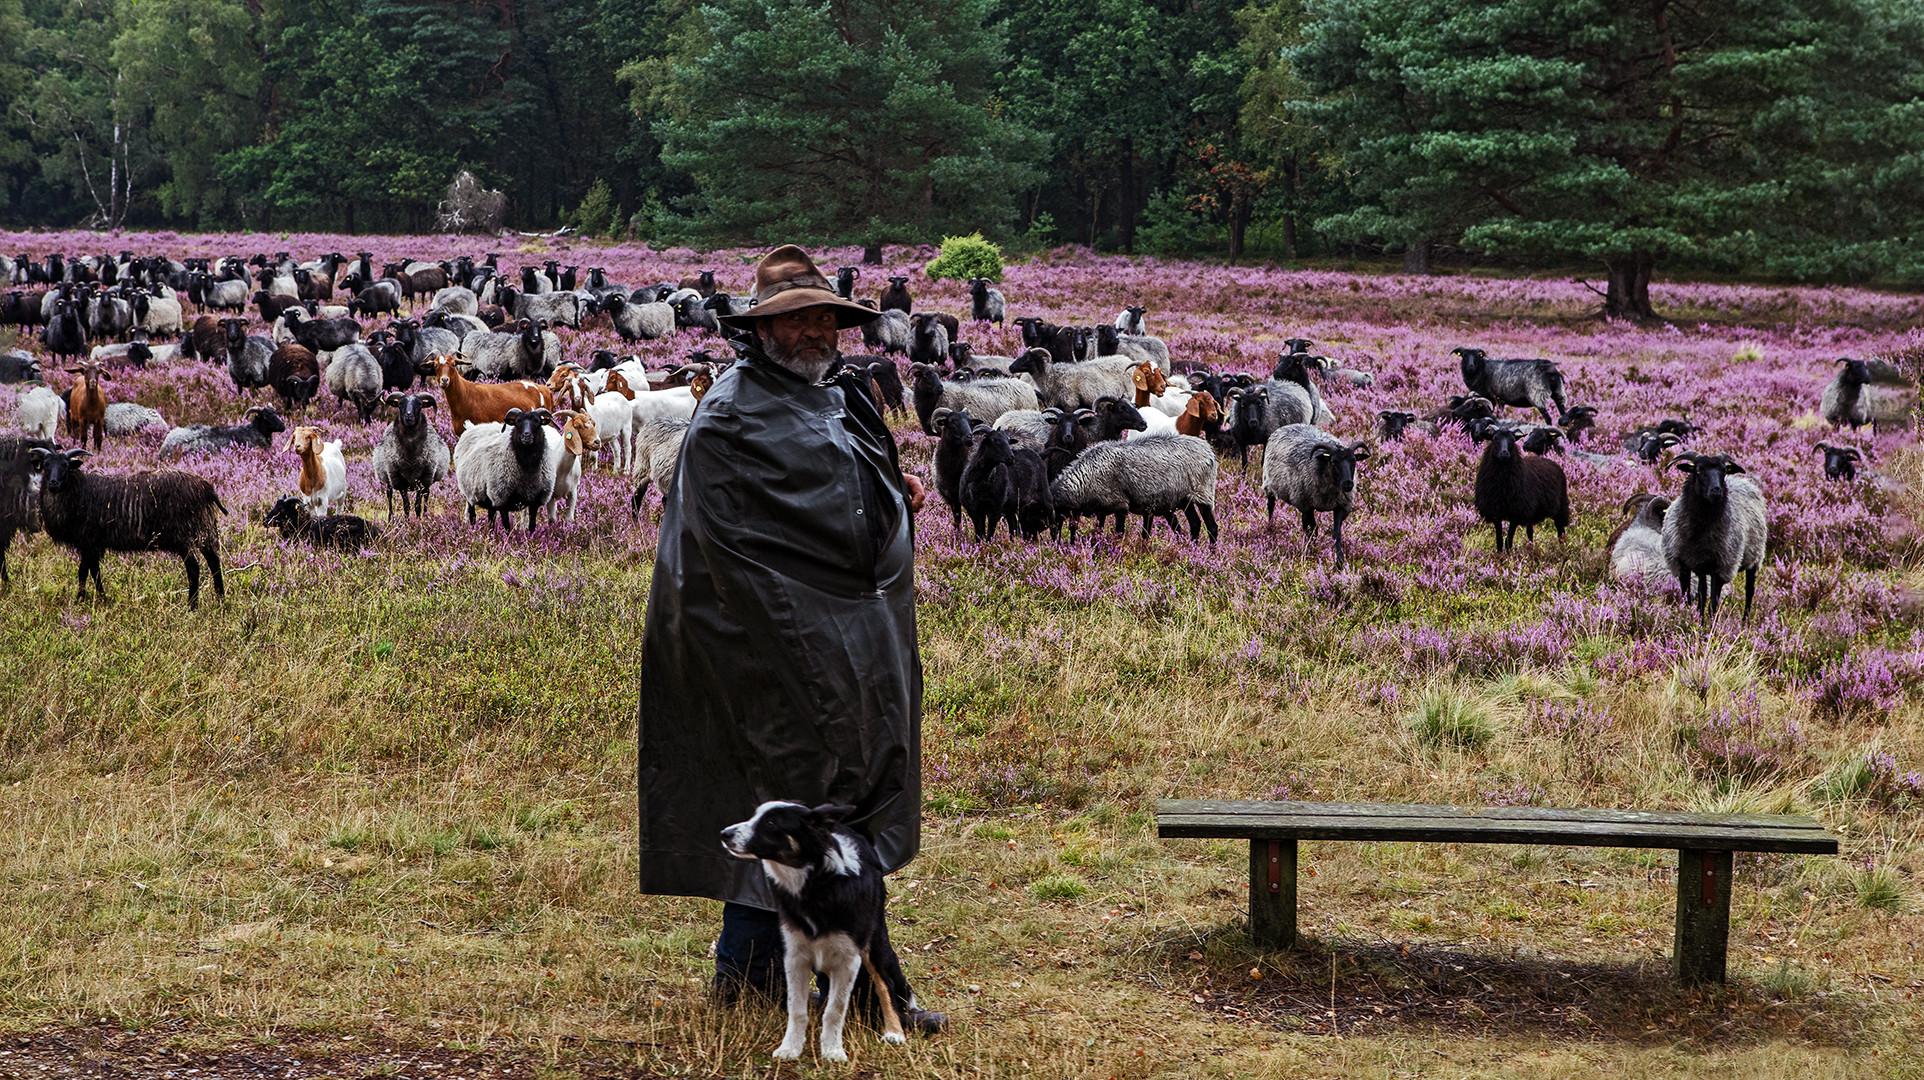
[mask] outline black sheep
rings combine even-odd
[[[72,301],[63,299],[57,302],[54,312],[43,332],[43,340],[50,354],[56,357],[70,357],[79,358],[87,353],[88,335],[78,311]]]
[[[17,533],[39,531],[37,501],[32,490],[32,475],[37,468],[28,453],[33,450],[54,451],[55,444],[46,440],[4,435],[0,440],[0,585],[11,584],[5,558],[12,542]]]
[[[940,369],[950,362],[949,346],[951,339],[950,332],[933,313],[924,313],[911,317],[912,335],[908,353],[911,363],[920,363],[930,365]]]
[[[8,352],[0,355],[0,384],[9,384],[41,381],[42,376],[38,361],[29,354],[18,352]]]
[[[291,411],[305,408],[316,395],[321,378],[314,353],[308,347],[289,341],[275,349],[268,359],[266,374],[267,385],[282,399],[285,408]]]
[[[1560,465],[1544,457],[1524,454],[1518,444],[1518,432],[1506,425],[1498,425],[1491,433],[1490,445],[1484,450],[1475,482],[1475,506],[1481,518],[1496,527],[1498,552],[1512,548],[1517,525],[1524,526],[1528,540],[1534,542],[1534,526],[1547,519],[1553,522],[1562,538],[1571,518],[1566,475]],[[1503,523],[1510,523],[1506,537]]]
[[[978,542],[993,538],[996,520],[1006,519],[1011,533],[1018,532],[1013,465],[1014,453],[1006,432],[990,429],[980,441],[962,473],[959,491],[963,509],[967,512],[974,526],[975,538]]]
[[[960,493],[960,480],[974,446],[973,422],[966,410],[947,411],[937,420],[939,435],[933,458],[933,471],[938,495],[950,506],[954,528],[960,530],[963,510]]]
[[[893,276],[888,279],[891,284],[880,294],[879,305],[881,310],[899,310],[912,315],[912,299],[906,284],[909,279],[905,276]]]
[[[1554,362],[1547,359],[1492,359],[1481,349],[1459,347],[1451,351],[1460,358],[1462,378],[1467,389],[1498,405],[1534,408],[1542,413],[1545,425],[1555,423],[1548,405],[1555,404],[1559,413],[1566,411],[1564,378]]]
[[[881,399],[882,404],[898,412],[906,411],[905,389],[901,379],[899,369],[893,361],[884,359],[871,362],[867,369]]]
[[[1267,388],[1258,386],[1230,392],[1232,402],[1229,436],[1237,451],[1242,470],[1248,470],[1248,448],[1265,445],[1271,432],[1267,423]]]
[[[362,328],[356,320],[350,317],[327,319],[307,319],[304,309],[294,308],[283,314],[283,322],[301,344],[316,352],[330,352],[360,339]]]
[[[1566,439],[1572,443],[1581,443],[1583,432],[1595,427],[1595,420],[1598,410],[1593,406],[1576,406],[1564,412],[1558,423]]]
[[[1086,449],[1090,441],[1090,423],[1097,419],[1096,411],[1089,409],[1066,410],[1048,409],[1042,415],[1052,423],[1043,454],[1048,480],[1053,481],[1063,469]]]
[[[1863,459],[1860,451],[1854,448],[1833,446],[1825,442],[1819,442],[1814,449],[1824,454],[1825,459],[1823,468],[1827,478],[1833,480],[1855,480],[1857,475],[1855,463]]]
[[[263,518],[263,526],[279,529],[284,540],[298,540],[313,546],[338,548],[344,550],[358,550],[366,546],[380,535],[379,527],[363,518],[351,515],[330,515],[314,518],[300,496],[284,496],[278,500]]]
[[[41,474],[40,517],[49,538],[79,553],[79,599],[85,599],[87,578],[92,575],[96,595],[105,600],[100,569],[101,556],[108,550],[128,552],[165,551],[182,559],[188,582],[189,608],[197,608],[200,574],[196,551],[208,561],[216,595],[224,597],[224,583],[219,557],[218,514],[227,512],[210,481],[179,470],[146,471],[129,475],[88,475],[80,468],[88,453],[78,449],[62,452],[36,448],[27,452]]]
[[[1403,439],[1405,430],[1418,422],[1415,413],[1397,410],[1381,410],[1378,415],[1379,419],[1378,438],[1382,441],[1399,441]]]
[[[844,299],[853,299],[853,291],[854,285],[860,274],[859,268],[851,266],[846,266],[837,268],[836,291],[837,295]]]
[[[1052,527],[1054,522],[1053,500],[1050,486],[1052,478],[1041,456],[1027,447],[1014,447],[1010,464],[1011,496],[1014,512],[1010,529],[1018,529],[1025,540],[1036,540],[1044,530]]]

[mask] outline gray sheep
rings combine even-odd
[[[1015,359],[1010,368],[1011,373],[1031,375],[1038,398],[1043,404],[1066,409],[1091,408],[1099,397],[1110,395],[1133,399],[1134,389],[1131,370],[1139,361],[1120,356],[1076,363],[1057,363],[1046,348],[1030,348]]]
[[[632,471],[638,473],[640,478],[631,499],[631,519],[637,519],[651,485],[658,489],[664,504],[671,495],[681,447],[692,420],[684,418],[649,418],[644,421],[634,439]]]
[[[225,334],[228,371],[237,391],[242,393],[257,387],[268,385],[268,364],[275,350],[275,343],[266,336],[245,334],[245,319],[230,318],[220,321]]]
[[[491,527],[498,520],[512,531],[514,512],[526,509],[528,531],[534,530],[541,508],[551,500],[563,450],[563,436],[553,426],[549,409],[510,409],[504,422],[472,424],[463,432],[453,454],[453,468],[458,487],[468,503],[470,525],[475,522],[477,509],[487,511]]]
[[[34,447],[27,454],[41,474],[39,517],[49,538],[76,551],[79,557],[79,598],[85,600],[87,578],[92,576],[96,595],[105,600],[99,562],[106,551],[165,551],[182,559],[188,580],[188,608],[197,608],[200,578],[196,551],[207,560],[217,597],[225,594],[219,555],[218,514],[227,512],[210,481],[179,470],[148,471],[129,475],[89,475],[80,466],[89,455],[85,450],[53,451]]]
[[[1557,422],[1549,407],[1554,402],[1559,416],[1566,410],[1564,378],[1554,362],[1547,359],[1492,359],[1482,349],[1459,347],[1451,351],[1460,358],[1462,379],[1468,389],[1496,404],[1537,409],[1542,413],[1546,426]]]
[[[461,354],[486,378],[501,381],[516,379],[545,380],[562,357],[559,338],[552,332],[543,330],[527,320],[522,320],[511,332],[470,333],[461,342]]]
[[[993,427],[1007,432],[1013,443],[1046,456],[1052,443],[1051,439],[1065,415],[1072,415],[1084,435],[1084,445],[1090,442],[1121,440],[1128,431],[1146,431],[1147,424],[1140,411],[1129,401],[1110,395],[1097,398],[1094,408],[1066,411],[1052,408],[1040,411],[1022,410],[1006,413],[993,423]]]
[[[609,315],[614,328],[624,341],[653,340],[672,335],[676,328],[674,306],[664,303],[635,303],[620,292],[609,292],[601,302],[600,310]]]
[[[248,408],[240,425],[193,425],[172,428],[164,437],[159,451],[162,458],[193,452],[219,452],[231,447],[266,450],[271,446],[273,434],[286,431],[286,425],[280,414],[270,407]]]
[[[584,308],[589,307],[592,299],[585,301],[581,293],[569,291],[521,295],[517,297],[513,314],[515,318],[556,326],[565,326],[578,329],[582,321]]]
[[[1005,413],[1016,410],[1033,410],[1039,407],[1036,388],[1019,379],[992,379],[979,382],[961,383],[945,381],[934,367],[919,363],[911,365],[914,406],[924,434],[934,435],[933,415],[936,408],[947,408],[953,411],[967,411],[978,424],[991,424]]]
[[[400,493],[403,516],[424,514],[424,501],[433,484],[448,474],[452,459],[449,447],[426,417],[426,410],[436,408],[436,401],[431,395],[390,392],[384,401],[396,410],[394,419],[373,452],[371,462],[373,473],[387,492],[389,515],[393,516],[394,494]],[[413,507],[409,506],[409,493],[414,495]]]
[[[1217,481],[1217,460],[1213,451],[1203,440],[1171,433],[1091,445],[1064,468],[1050,487],[1058,531],[1061,521],[1070,521],[1072,542],[1076,521],[1082,514],[1095,514],[1099,530],[1104,516],[1115,514],[1118,534],[1128,513],[1143,515],[1145,537],[1156,518],[1163,518],[1180,534],[1174,515],[1182,511],[1189,521],[1191,540],[1198,538],[1205,523],[1213,545],[1219,533],[1213,511]]]
[[[383,389],[383,372],[380,362],[366,346],[357,342],[336,350],[328,361],[324,373],[325,382],[336,400],[353,402],[361,424],[369,424]]]
[[[479,299],[474,291],[464,286],[455,285],[444,288],[435,293],[429,307],[430,312],[445,311],[456,314],[477,315],[479,311]]]
[[[1825,388],[1820,408],[1822,418],[1836,427],[1847,425],[1854,430],[1866,424],[1872,425],[1874,432],[1886,427],[1908,427],[1912,399],[1906,387],[1879,380],[1880,375],[1888,381],[1897,377],[1883,365],[1877,365],[1881,370],[1874,370],[1871,364],[1855,358],[1841,358],[1839,372]]]
[[[410,364],[418,364],[435,356],[459,353],[464,334],[446,326],[418,325],[412,318],[394,321],[389,327],[396,341],[406,347]]]
[[[1292,424],[1277,429],[1268,440],[1263,463],[1263,489],[1267,497],[1268,518],[1273,521],[1278,501],[1298,509],[1306,536],[1314,537],[1316,511],[1330,511],[1337,571],[1341,571],[1346,561],[1341,529],[1352,507],[1357,464],[1369,457],[1365,443],[1344,444],[1310,424]]]
[[[122,437],[135,435],[157,426],[165,426],[165,420],[157,410],[133,403],[120,402],[108,404],[105,411],[104,428],[109,437]]]
[[[1702,622],[1708,622],[1717,612],[1724,586],[1742,572],[1745,582],[1744,621],[1748,620],[1754,596],[1756,575],[1764,559],[1768,537],[1767,505],[1762,492],[1727,455],[1684,452],[1672,464],[1687,475],[1681,492],[1665,513],[1662,526],[1663,551],[1667,568],[1678,580],[1686,602],[1692,602],[1693,577],[1697,586],[1694,602]]]
[[[872,349],[880,349],[883,354],[908,354],[913,338],[913,330],[909,315],[899,310],[892,309],[881,312],[879,317],[863,325],[861,329],[863,340],[866,346]]]
[[[1611,576],[1618,580],[1635,580],[1653,584],[1667,579],[1670,573],[1663,547],[1663,523],[1670,501],[1665,497],[1639,492],[1624,503],[1624,512],[1630,515],[1612,535],[1606,545]]]

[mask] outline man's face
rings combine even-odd
[[[764,324],[767,336],[765,347],[771,356],[781,360],[794,362],[805,368],[825,367],[832,357],[838,332],[837,315],[834,308],[825,305],[804,308],[768,317]]]

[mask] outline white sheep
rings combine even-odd
[[[66,402],[57,392],[48,387],[41,386],[34,388],[19,398],[16,408],[15,422],[29,437],[54,440],[66,413]]]

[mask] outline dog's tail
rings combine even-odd
[[[902,1019],[898,1007],[898,999],[904,1007],[912,1000],[912,993],[908,989],[906,978],[892,949],[885,944],[880,971],[869,950],[864,950],[862,957],[863,966],[872,980],[881,1011],[886,1042],[898,1044],[906,1041]]]

